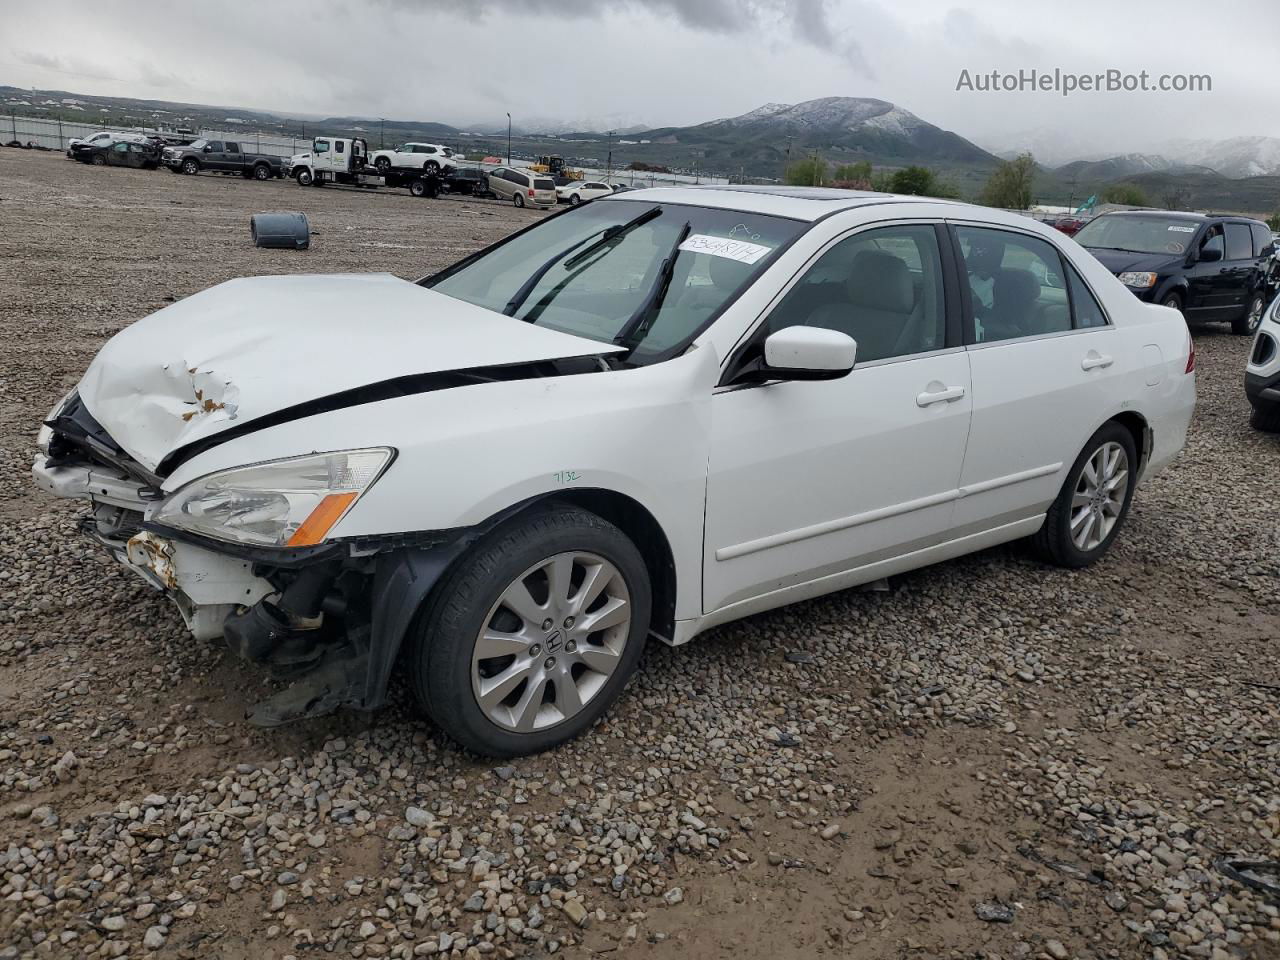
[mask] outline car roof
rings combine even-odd
[[[692,186],[637,188],[627,191],[628,195],[623,202],[641,199],[677,204],[684,204],[779,216],[806,221],[815,221],[833,213],[865,206],[895,203],[921,203],[954,206],[958,211],[969,206],[955,201],[866,191],[846,190],[832,188],[740,185]],[[615,198],[605,196],[601,201],[610,202]]]
[[[1143,210],[1111,211],[1100,215],[1098,217],[1131,217],[1154,216],[1165,218],[1179,219],[1201,223],[1213,220],[1227,220],[1262,224],[1260,220],[1241,214],[1211,213],[1206,214],[1190,212],[1151,209]]]

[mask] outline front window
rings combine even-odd
[[[784,218],[707,208],[631,200],[589,204],[555,217],[425,281],[438,292],[529,322],[599,341],[628,346],[632,362],[651,363],[677,353],[769,266],[782,248],[805,229],[806,224]]]
[[[316,154],[321,154],[329,152],[330,146],[329,141],[324,139],[316,139],[313,144],[313,152]]]
[[[1074,235],[1074,239],[1083,246],[1098,249],[1112,249],[1138,253],[1180,255],[1187,253],[1199,225],[1195,220],[1162,216],[1104,215],[1093,220]]]

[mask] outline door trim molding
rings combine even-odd
[[[726,561],[781,546],[844,530],[940,505],[957,501],[964,498],[1054,474],[1062,468],[1063,462],[1058,462],[971,484],[935,494],[864,512],[767,536],[717,549],[714,556],[717,561]]]

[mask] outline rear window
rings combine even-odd
[[[543,178],[536,178],[534,181],[534,188],[540,190],[553,190],[555,187],[553,179]]]
[[[1254,256],[1252,237],[1248,225],[1237,223],[1226,223],[1225,227],[1226,235],[1226,260],[1248,260]]]

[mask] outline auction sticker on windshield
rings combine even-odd
[[[772,247],[734,239],[694,233],[681,243],[678,250],[696,253],[701,253],[749,264],[754,264],[772,251]]]

